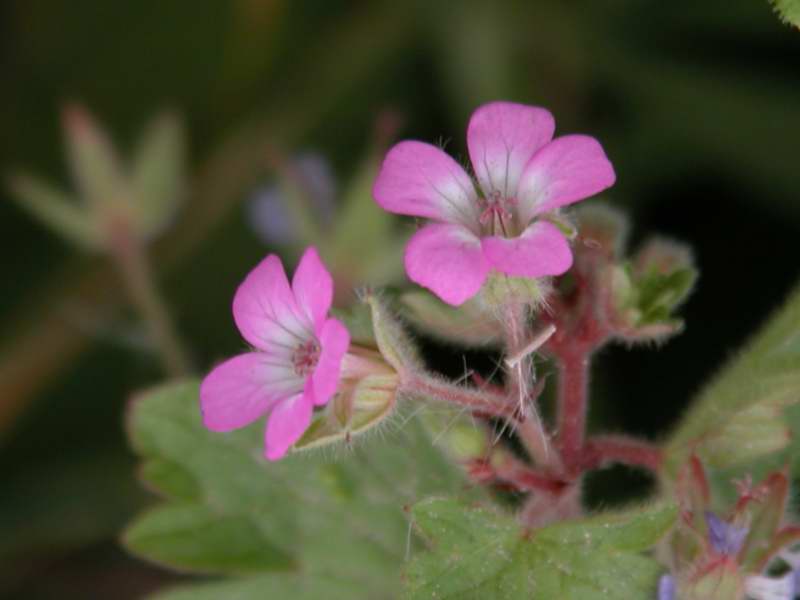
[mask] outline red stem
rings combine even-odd
[[[624,464],[646,468],[652,471],[656,471],[660,468],[663,458],[660,449],[646,442],[625,437],[611,436],[598,436],[589,439],[585,446],[583,454],[583,469],[593,469],[612,462],[618,462]]]
[[[559,363],[558,406],[557,424],[558,428],[558,446],[561,456],[566,468],[573,474],[580,470],[581,466],[587,418],[588,404],[589,352],[579,348],[572,348],[558,355]]]

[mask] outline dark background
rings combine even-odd
[[[374,2],[249,0],[197,2],[139,0],[135,2],[15,0],[0,4],[0,168],[22,166],[66,187],[68,179],[58,112],[65,101],[80,100],[105,123],[123,149],[129,147],[147,118],[166,106],[181,112],[190,135],[191,189],[177,224],[152,247],[165,292],[200,369],[242,348],[228,309],[233,290],[248,269],[270,250],[248,229],[241,203],[270,173],[258,162],[266,144],[290,153],[311,148],[329,158],[338,179],[345,182],[364,153],[377,114],[390,108],[402,117],[401,137],[449,141],[447,150],[464,156],[464,132],[469,114],[481,101],[505,99],[546,106],[556,115],[558,132],[584,132],[600,139],[617,170],[618,182],[606,197],[633,217],[633,244],[656,231],[692,244],[701,273],[697,290],[683,310],[688,331],[660,349],[605,349],[594,366],[594,427],[658,437],[674,424],[690,397],[782,299],[800,274],[800,68],[800,33],[780,23],[765,0],[645,1]],[[135,481],[135,461],[125,445],[123,409],[132,391],[162,380],[158,360],[128,340],[136,324],[121,302],[120,282],[103,259],[76,251],[18,209],[5,188],[0,189],[0,237],[3,251],[0,310],[0,598],[135,598],[168,580],[169,575],[126,556],[114,541],[121,527],[149,498]],[[640,488],[638,478],[617,474],[594,486],[593,497],[614,499]],[[462,364],[431,345],[429,354],[444,368]]]

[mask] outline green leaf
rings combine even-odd
[[[431,551],[415,556],[407,571],[407,594],[409,599],[510,600],[516,599],[535,600],[648,599],[654,597],[657,578],[663,568],[655,561],[640,554],[649,549],[668,532],[678,514],[674,507],[662,505],[615,514],[606,514],[583,520],[563,522],[525,533],[512,518],[483,509],[469,507],[453,500],[431,499],[417,504],[412,511],[415,524],[431,544]]]
[[[800,28],[800,0],[770,0],[775,11],[783,22],[794,26]]]
[[[673,479],[692,452],[696,452],[701,460],[727,467],[746,464],[788,446],[790,437],[783,409],[800,401],[800,288],[796,288],[780,311],[776,313],[740,354],[704,389],[682,422],[670,437],[665,447],[665,472]]]
[[[243,515],[217,515],[209,507],[199,504],[172,504],[159,507],[139,517],[126,531],[123,542],[130,550],[157,562],[183,570],[193,570],[210,573],[231,573],[244,574],[279,568],[289,568],[293,563],[287,554],[274,546],[260,530],[256,519]]]
[[[15,199],[21,207],[47,227],[70,242],[86,249],[98,249],[102,244],[103,236],[90,215],[76,200],[38,179],[27,175],[17,174],[9,177],[9,186]]]
[[[429,494],[465,493],[462,475],[438,451],[415,419],[407,420],[402,429],[352,447],[337,462],[311,452],[298,453],[271,464],[263,458],[263,421],[236,432],[219,433],[206,430],[201,423],[196,380],[161,387],[134,400],[129,415],[129,433],[134,450],[146,462],[141,474],[149,486],[167,494],[164,502],[135,521],[122,538],[129,550],[145,558],[176,568],[234,575],[292,568],[310,578],[336,572],[337,580],[360,582],[347,598],[391,598],[399,585],[399,568],[409,548],[409,522],[402,508]],[[262,597],[272,588],[259,589]]]
[[[411,322],[419,327],[421,331],[448,342],[462,344],[469,346],[482,346],[498,342],[502,329],[490,311],[484,310],[479,301],[475,298],[469,300],[457,308],[447,305],[426,291],[418,290],[404,293],[400,300],[406,309],[405,313]]]
[[[173,219],[183,198],[185,159],[185,135],[180,121],[176,115],[164,114],[155,119],[147,128],[141,140],[133,161],[132,174],[133,207],[139,230],[145,236],[150,236],[160,233]]]

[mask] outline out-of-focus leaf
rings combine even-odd
[[[101,207],[106,210],[113,205],[117,211],[124,206],[129,207],[130,195],[129,183],[111,142],[103,130],[83,107],[76,105],[70,105],[63,112],[63,117],[69,161],[76,184],[83,200],[97,210]]]
[[[449,342],[473,346],[487,345],[499,342],[501,327],[490,311],[484,309],[477,298],[473,298],[456,308],[442,302],[425,290],[405,292],[399,301],[405,306],[407,317],[425,333]]]
[[[134,401],[129,415],[129,431],[135,451],[151,466],[142,472],[150,485],[182,499],[169,501],[133,524],[124,537],[129,549],[151,560],[179,568],[237,575],[245,571],[286,569],[289,564],[311,582],[321,574],[336,573],[338,580],[359,582],[346,598],[391,598],[399,586],[399,564],[403,562],[409,542],[409,524],[402,508],[427,494],[463,492],[463,477],[432,445],[424,430],[413,418],[397,433],[375,445],[368,442],[356,446],[338,462],[329,462],[304,452],[271,464],[262,459],[263,422],[233,433],[210,432],[202,426],[198,402],[198,382],[192,381],[161,387]],[[229,547],[215,536],[226,531],[237,532]],[[264,598],[272,589],[266,587],[257,587]],[[191,543],[212,547],[191,549]],[[215,525],[209,532],[207,517]],[[241,582],[243,589],[250,589],[248,582]]]
[[[800,288],[793,292],[784,306],[767,324],[735,359],[705,388],[680,425],[669,438],[665,448],[665,474],[674,477],[693,451],[703,460],[723,460],[726,466],[746,464],[789,444],[788,426],[783,415],[783,408],[800,402]],[[734,448],[737,450],[726,456],[721,454]],[[762,439],[767,434],[770,439]]]
[[[171,504],[159,507],[144,514],[127,528],[123,542],[130,550],[157,562],[183,570],[196,570],[201,572],[245,574],[291,567],[291,561],[288,555],[274,546],[259,529],[257,520],[245,515],[219,515],[210,507],[202,504],[193,503],[189,504]]]
[[[800,28],[800,0],[770,0],[773,7],[776,12],[780,17],[783,22],[793,25],[798,28]]]
[[[131,175],[132,179],[133,207],[134,213],[140,233],[147,237],[160,233],[173,219],[183,198],[185,159],[185,134],[179,118],[173,114],[163,114],[155,119],[145,130],[134,157]]]
[[[603,514],[584,520],[568,521],[525,533],[512,518],[477,508],[471,508],[453,500],[432,499],[417,504],[412,511],[415,524],[430,542],[431,550],[415,556],[407,570],[407,592],[410,599],[540,600],[647,599],[654,597],[657,578],[662,569],[657,562],[640,554],[653,546],[671,528],[677,513],[673,506],[646,507],[620,514]]]
[[[362,271],[372,257],[379,256],[387,252],[393,236],[392,231],[394,216],[377,206],[372,196],[372,188],[379,166],[378,157],[370,156],[358,168],[342,195],[342,209],[337,219],[330,247],[332,260],[338,269]],[[378,284],[383,282],[363,281],[362,283]]]
[[[273,573],[241,579],[181,586],[152,595],[148,600],[279,600],[283,599],[312,600],[351,600],[368,597],[359,593],[361,581],[357,580],[349,580],[330,575],[317,575]]]
[[[11,176],[9,182],[13,196],[21,207],[54,232],[80,247],[93,250],[99,248],[103,241],[102,233],[88,211],[75,200],[59,190],[40,180],[30,176],[20,174]]]

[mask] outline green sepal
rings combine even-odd
[[[685,300],[691,292],[697,279],[697,271],[694,267],[690,252],[686,246],[658,238],[654,238],[645,244],[633,259],[626,263],[609,265],[608,279],[611,283],[614,302],[612,320],[618,335],[628,341],[636,342],[662,339],[681,331],[683,324],[681,320],[673,317],[673,313]]]
[[[536,307],[542,305],[549,290],[549,283],[547,278],[541,278],[535,279],[531,278],[513,277],[497,272],[491,272],[488,276],[476,299],[482,304],[485,310],[494,311],[512,305],[528,305]]]
[[[372,292],[367,292],[364,296],[364,302],[370,307],[372,318],[372,327],[377,346],[384,359],[399,373],[423,370],[423,364],[416,347],[409,336],[404,326],[399,320],[386,299]]]
[[[292,448],[298,450],[309,449],[341,442],[350,442],[351,438],[360,435],[378,427],[390,417],[396,405],[398,381],[398,377],[394,372],[383,375],[370,375],[353,382],[344,382],[340,384],[339,390],[326,406],[316,412],[309,427]]]

